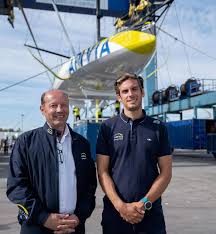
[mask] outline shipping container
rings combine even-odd
[[[170,142],[172,148],[183,149],[194,149],[192,150],[201,149],[207,149],[208,152],[212,153],[216,152],[216,120],[196,119],[192,119],[190,120],[185,120],[169,122],[166,123],[169,138]]]
[[[91,152],[92,157],[94,160],[95,162],[96,158],[96,147],[97,137],[100,126],[100,124],[98,123],[90,123],[86,122],[74,127],[73,130],[78,133],[84,137],[90,142]]]
[[[194,119],[189,120],[185,120],[169,122],[166,123],[169,138],[170,142],[172,148],[179,149],[190,149],[194,150],[199,149],[206,149],[208,153],[216,154],[216,120]],[[98,132],[100,127],[100,123],[92,123],[86,122],[74,127],[73,130],[83,136],[90,142],[92,158],[95,160],[96,158],[96,144]]]

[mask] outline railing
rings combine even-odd
[[[201,87],[202,92],[207,92],[216,91],[216,79],[200,79]]]
[[[74,122],[74,126],[78,126],[82,124],[93,123],[101,123],[111,117],[105,117],[103,118],[98,118],[98,120],[95,118],[82,119]]]

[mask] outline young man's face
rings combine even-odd
[[[123,104],[125,109],[129,111],[135,111],[141,109],[142,109],[142,97],[144,97],[144,93],[143,89],[141,90],[137,80],[133,79],[129,79],[125,81],[119,86],[119,95],[117,95],[118,100]]]
[[[50,125],[51,127],[59,130],[64,128],[66,124],[67,118],[68,120],[69,110],[69,103],[68,99],[63,92],[58,90],[54,90],[47,93],[44,99],[45,103],[40,107],[41,111],[45,117],[47,121]]]

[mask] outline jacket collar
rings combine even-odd
[[[43,128],[47,134],[49,134],[51,136],[58,136],[59,132],[59,131],[55,129],[50,127],[47,122],[46,122],[43,127]],[[78,139],[77,133],[76,135],[75,133],[71,128],[69,125],[70,124],[67,124],[69,131],[71,135],[72,141],[74,141]]]
[[[59,132],[59,131],[55,129],[50,127],[48,123],[46,122],[43,127],[43,128],[47,134],[49,134],[51,136],[58,136]]]

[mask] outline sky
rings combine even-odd
[[[215,66],[216,68],[216,48],[215,44],[216,34],[216,29],[215,25],[216,19],[216,2],[209,0],[204,1],[190,0],[175,0],[175,4],[171,6],[162,25],[162,29],[188,44],[200,50],[209,56],[204,55],[195,50],[185,47],[177,41],[163,33],[159,32],[157,40],[158,72],[158,84],[159,88],[165,88],[171,84],[175,84],[179,85],[185,82],[188,78],[192,77],[203,79],[216,79]],[[19,85],[3,90],[4,88],[45,71],[43,67],[33,58],[24,44],[34,45],[21,13],[18,9],[15,9],[15,17],[14,29],[8,24],[6,16],[0,16],[0,91],[0,123],[0,128],[23,128],[24,131],[43,125],[44,119],[39,110],[41,94],[52,87],[50,80],[46,73],[42,74]],[[67,55],[70,55],[69,44],[66,40],[56,14],[54,12],[26,9],[25,11],[39,47]],[[69,35],[74,48],[78,52],[92,45],[96,42],[96,20],[94,16],[81,15],[75,14],[61,13],[62,18]],[[101,36],[109,36],[113,34],[115,30],[113,26],[114,18],[103,17],[101,23]],[[44,61],[51,67],[61,63],[65,60],[51,54],[41,53]],[[69,118],[69,122],[72,122],[72,113]],[[37,52],[32,50],[36,56]]]

